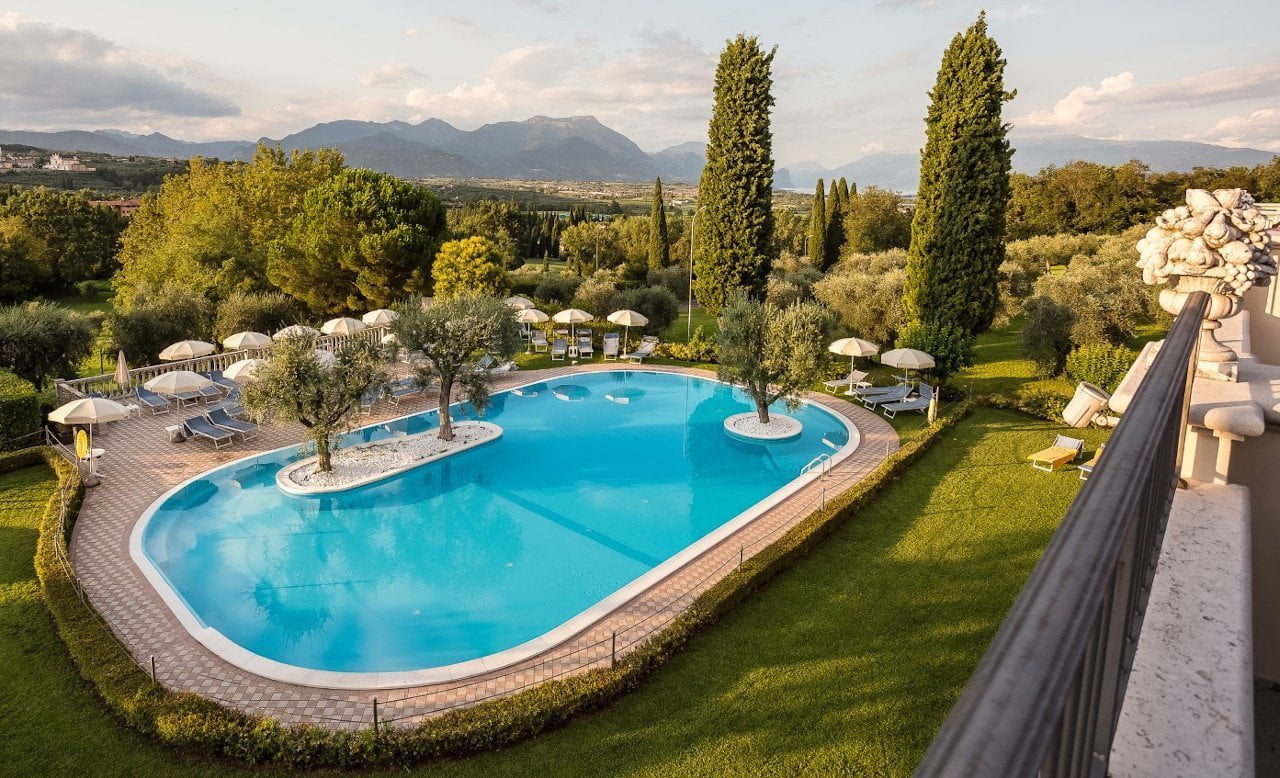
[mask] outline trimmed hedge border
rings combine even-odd
[[[68,538],[59,536],[59,496],[54,495],[41,518],[35,565],[45,601],[80,673],[89,680],[112,712],[138,730],[176,749],[203,753],[248,764],[304,769],[405,766],[435,759],[461,757],[505,746],[559,725],[580,714],[600,708],[633,687],[703,629],[712,624],[856,514],[970,410],[972,404],[963,402],[878,465],[867,477],[800,522],[699,596],[685,612],[610,669],[594,669],[576,676],[551,681],[511,696],[443,714],[412,727],[344,732],[309,726],[287,727],[272,719],[235,711],[194,694],[171,692],[157,685],[121,645],[98,614],[78,596],[75,584],[58,561],[55,543],[67,544]],[[61,486],[72,485],[68,534],[85,493],[77,469],[51,449],[40,448],[0,457],[0,473],[45,462],[56,472]]]

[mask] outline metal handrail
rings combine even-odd
[[[965,689],[915,771],[918,776],[1104,776],[1177,479],[1178,451],[1200,328],[1209,300],[1204,292],[1191,294],[1108,444],[1106,454],[1082,488],[991,643]]]
[[[827,471],[830,458],[830,454],[820,454],[812,459],[801,468],[799,472],[802,475],[808,473],[816,466],[821,466],[821,472],[825,474]]]

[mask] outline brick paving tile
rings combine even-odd
[[[855,484],[899,446],[898,436],[885,419],[852,403],[811,392],[808,398],[853,421],[862,438],[856,451],[829,471],[660,582],[553,649],[505,669],[456,682],[376,691],[322,689],[279,682],[254,675],[223,661],[189,635],[131,560],[128,544],[131,531],[144,510],[175,484],[232,460],[299,442],[300,426],[265,426],[256,439],[217,452],[202,440],[170,444],[165,428],[183,418],[182,411],[119,422],[98,437],[107,453],[100,461],[103,482],[88,491],[73,533],[71,553],[74,568],[90,600],[141,666],[148,669],[154,656],[159,680],[170,690],[201,694],[246,712],[274,717],[287,724],[308,723],[340,729],[355,729],[372,723],[372,699],[379,698],[380,716],[404,726],[447,709],[513,693],[544,680],[608,665],[611,636],[616,633],[618,656],[623,656],[685,609],[700,594],[737,567],[739,556],[749,558],[839,493]],[[626,368],[598,363],[500,375],[496,389],[583,371],[612,371]],[[438,397],[430,394],[406,399],[398,405],[381,404],[361,424],[383,421],[437,407]],[[663,366],[643,366],[644,370],[710,376],[703,370]]]

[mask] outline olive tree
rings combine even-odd
[[[389,380],[383,369],[384,355],[381,348],[372,342],[361,340],[351,342],[338,352],[336,362],[326,365],[316,352],[317,339],[313,336],[301,335],[279,340],[271,350],[270,355],[245,386],[243,397],[247,412],[258,422],[298,423],[307,429],[307,436],[316,446],[319,472],[331,472],[331,455],[337,449],[340,434],[350,428],[358,416],[361,397],[372,388],[383,385]]]
[[[719,317],[717,374],[721,380],[743,388],[755,403],[760,423],[769,424],[769,404],[781,399],[791,411],[799,405],[800,393],[821,378],[826,360],[826,347],[833,324],[831,314],[821,305],[814,303],[796,303],[786,307],[756,301],[739,292],[731,293]]]
[[[6,369],[33,384],[37,392],[42,391],[47,377],[74,377],[78,364],[90,353],[93,334],[89,319],[84,315],[55,304],[41,303],[31,303],[0,307],[0,368]]]
[[[472,296],[438,300],[425,305],[419,300],[409,301],[400,317],[390,326],[399,346],[422,357],[415,365],[416,378],[423,387],[434,381],[439,381],[439,438],[446,441],[453,439],[450,404],[455,386],[465,387],[471,405],[480,413],[489,406],[490,373],[477,363],[485,354],[500,360],[510,359],[519,347],[520,334],[513,310],[497,298]]]

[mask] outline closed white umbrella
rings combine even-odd
[[[374,310],[364,314],[361,318],[364,323],[370,326],[381,327],[387,326],[399,318],[399,314],[395,311],[383,308]]]
[[[94,424],[120,420],[128,417],[129,412],[123,405],[104,398],[82,398],[60,406],[49,414],[48,419],[56,423],[70,425],[88,425],[89,431],[88,448],[89,468],[90,474],[94,474],[95,470],[93,445],[92,441]]]
[[[837,340],[829,344],[828,350],[834,354],[850,356],[850,389],[853,384],[852,380],[856,358],[870,356],[879,352],[879,346],[870,342],[854,337],[850,337]]]
[[[212,385],[212,381],[206,377],[192,371],[182,370],[174,370],[157,376],[145,382],[144,387],[149,390],[161,394],[174,395],[200,391]]]
[[[574,308],[570,308],[561,311],[552,316],[552,320],[557,323],[566,323],[571,325],[571,338],[574,331],[574,325],[588,322],[594,318],[591,314],[583,310]]]
[[[191,359],[211,354],[216,350],[216,346],[210,343],[196,340],[184,340],[170,345],[159,353],[159,358],[164,361],[179,361]]]
[[[915,349],[905,348],[899,348],[881,354],[881,363],[907,370],[927,369],[934,367],[935,363],[933,357],[926,353]]]
[[[322,325],[321,330],[324,334],[335,335],[350,335],[368,327],[363,321],[348,317],[341,317],[327,321]]]
[[[608,315],[607,320],[613,323],[623,325],[625,328],[623,354],[629,353],[629,330],[630,326],[645,326],[650,322],[644,315],[629,309],[624,309],[614,312]]]
[[[517,310],[531,309],[535,307],[535,304],[527,298],[520,296],[512,296],[503,301],[505,304]]]
[[[113,377],[114,381],[122,388],[127,387],[130,381],[129,369],[125,357],[124,350],[118,352],[116,367]]]
[[[238,361],[229,366],[223,371],[223,375],[233,380],[239,381],[252,378],[256,371],[266,364],[266,360],[259,358],[247,358]]]
[[[273,339],[278,341],[286,338],[302,336],[314,337],[320,334],[318,331],[311,327],[299,324],[294,324],[281,329],[272,336]]]
[[[230,350],[253,350],[267,348],[272,342],[271,337],[263,333],[252,331],[242,331],[223,339],[223,347]]]

